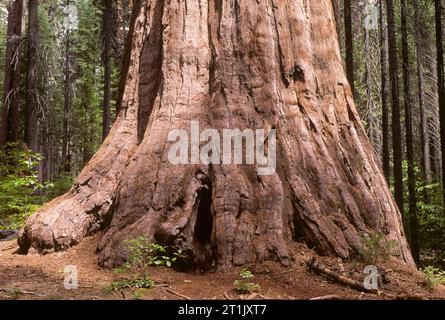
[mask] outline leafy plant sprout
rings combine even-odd
[[[106,290],[108,292],[112,292],[117,290],[126,288],[149,289],[154,286],[154,282],[149,275],[149,268],[155,266],[161,266],[172,267],[176,260],[183,257],[183,253],[182,250],[175,250],[172,252],[165,246],[151,242],[149,238],[145,236],[141,236],[136,238],[124,241],[123,245],[127,254],[127,262],[122,267],[114,269],[116,273],[122,273],[132,271],[136,272],[136,278],[132,279],[126,279],[112,283]]]
[[[250,281],[254,278],[254,276],[251,271],[245,268],[243,268],[240,273],[240,278],[242,279],[238,279],[234,281],[234,291],[240,294],[246,294],[256,292],[260,290],[261,289],[259,284]]]

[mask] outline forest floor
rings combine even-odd
[[[358,279],[366,277],[357,270],[364,269],[356,263],[343,263],[337,259],[318,256],[303,245],[296,245],[294,255],[298,256],[291,267],[284,268],[271,263],[249,267],[255,275],[254,281],[262,287],[259,293],[251,295],[237,295],[233,289],[233,281],[239,278],[239,268],[221,273],[212,273],[198,274],[177,272],[166,268],[152,268],[151,275],[156,284],[155,288],[143,292],[143,299],[307,299],[334,294],[339,299],[357,300],[368,299],[445,299],[445,287],[440,286],[433,290],[427,288],[420,273],[395,263],[385,265],[388,281],[378,294],[360,292],[336,283],[322,275],[318,275],[308,270],[305,262],[316,256],[324,265],[340,274]],[[96,237],[91,237],[65,252],[54,253],[42,256],[37,254],[20,255],[13,253],[18,249],[16,241],[0,242],[0,299],[50,299],[54,300],[65,299],[99,300],[108,299],[136,299],[130,289],[107,294],[105,288],[123,276],[99,267],[96,260],[95,249]],[[78,289],[67,290],[64,286],[64,268],[68,265],[75,265],[78,271]]]

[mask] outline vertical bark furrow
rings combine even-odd
[[[133,48],[135,62],[129,72],[127,92],[128,110],[121,112],[113,131],[126,133],[132,143],[120,147],[127,160],[123,169],[114,169],[114,176],[105,167],[88,165],[75,188],[86,200],[80,203],[93,214],[81,213],[89,217],[103,216],[103,199],[108,198],[107,227],[98,246],[100,264],[104,266],[120,265],[126,258],[121,243],[126,239],[144,234],[154,241],[184,249],[189,255],[189,268],[225,267],[272,260],[290,264],[293,240],[305,241],[322,254],[333,254],[347,259],[356,255],[361,236],[383,232],[391,239],[398,240],[403,259],[412,264],[401,226],[400,217],[354,106],[351,91],[343,71],[330,0],[314,1],[269,0],[249,1],[177,1],[145,0],[147,21],[140,19],[137,30],[147,28],[147,36],[140,35]],[[191,120],[197,121],[201,131],[210,127],[222,134],[224,129],[277,129],[277,171],[270,175],[262,176],[257,173],[257,165],[204,164],[187,153],[189,164],[175,165],[168,161],[169,148],[174,144],[166,140],[171,129],[181,129],[186,131],[191,145]],[[92,162],[106,164],[114,148],[100,150]],[[29,229],[36,225],[33,217],[25,229],[24,238],[30,234]],[[40,236],[35,236],[32,242],[40,248]],[[100,183],[106,179],[111,182],[109,189]],[[160,3],[164,4],[160,13],[153,14]],[[69,200],[57,200],[60,205],[69,204]],[[58,205],[53,204],[46,210],[52,212]],[[54,229],[54,223],[49,222],[46,230]],[[40,212],[37,216],[52,216],[47,212]],[[114,142],[109,136],[104,145]],[[93,194],[92,187],[103,191]],[[76,221],[67,229],[75,229]],[[50,241],[44,245],[51,248]]]

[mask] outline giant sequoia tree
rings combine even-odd
[[[101,231],[98,247],[100,265],[111,266],[121,263],[125,257],[122,240],[144,234],[157,242],[182,248],[188,253],[192,264],[202,266],[213,262],[222,267],[272,259],[287,264],[291,261],[293,241],[303,241],[321,253],[348,258],[356,255],[362,235],[381,233],[398,242],[401,259],[411,265],[413,261],[402,229],[400,214],[387,186],[376,156],[359,119],[342,66],[331,0],[309,1],[221,1],[211,0],[189,1],[143,0],[135,1],[130,34],[125,87],[118,117],[103,145],[81,173],[70,192],[48,204],[28,220],[20,235],[19,243],[23,253],[33,248],[43,253],[65,249],[78,243],[87,236]],[[256,165],[174,165],[167,160],[171,144],[167,138],[171,129],[190,130],[190,120],[199,121],[200,127],[221,130],[225,128],[277,129],[277,171],[271,175],[258,175]]]

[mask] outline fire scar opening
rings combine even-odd
[[[206,185],[204,185],[199,189],[196,204],[197,205],[196,212],[196,220],[194,228],[193,237],[194,256],[193,261],[194,268],[206,269],[210,269],[214,263],[214,258],[212,240],[213,224],[212,201],[212,186],[210,182]]]

